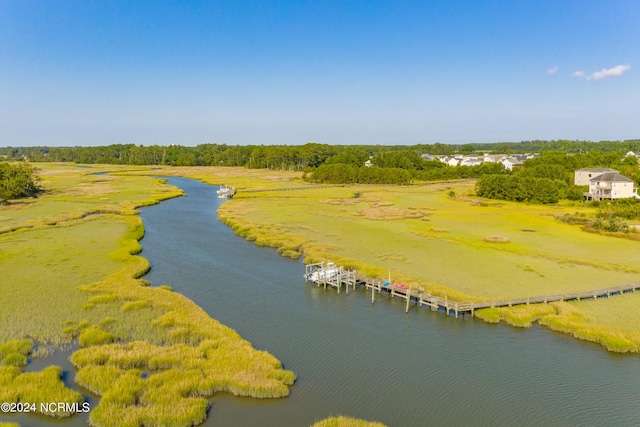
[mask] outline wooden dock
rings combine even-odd
[[[426,306],[435,311],[443,311],[449,315],[453,315],[457,318],[466,313],[473,315],[476,309],[499,307],[509,307],[519,305],[590,299],[607,298],[613,295],[621,295],[625,293],[635,293],[640,287],[640,283],[631,284],[583,292],[494,301],[484,302],[459,302],[428,294],[420,290],[360,275],[356,271],[334,266],[333,264],[316,263],[305,265],[305,281],[320,286],[336,288],[339,295],[343,286],[348,295],[350,287],[354,292],[357,287],[363,286],[367,290],[371,290],[371,303],[375,303],[376,293],[387,292],[392,297],[398,297],[406,300],[405,311],[408,311],[412,302],[421,307]]]

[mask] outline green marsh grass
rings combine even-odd
[[[368,421],[361,419],[352,418],[344,416],[339,416],[335,417],[331,417],[317,422],[312,425],[312,427],[385,427],[385,425],[381,423]]]
[[[112,343],[116,339],[115,335],[104,330],[95,325],[91,325],[91,326],[85,329],[80,333],[79,338],[79,343],[80,347],[85,347]]]
[[[87,219],[73,225],[33,229],[0,235],[0,246],[10,248],[10,254],[3,251],[0,257],[0,268],[3,272],[3,284],[0,288],[0,297],[11,304],[0,304],[0,318],[5,319],[0,334],[0,342],[29,336],[44,344],[62,345],[69,341],[62,332],[68,319],[79,322],[88,314],[83,308],[87,301],[87,295],[77,290],[78,286],[100,280],[112,271],[122,267],[121,263],[108,259],[108,254],[119,247],[117,240],[111,236],[124,234],[128,227],[127,222],[119,219],[98,217],[91,220]]]
[[[490,323],[497,323],[503,321],[513,326],[520,327],[530,327],[535,322],[546,316],[551,315],[556,313],[555,308],[547,304],[533,304],[529,305],[521,305],[510,307],[488,308],[475,311],[475,316]]]
[[[46,368],[40,372],[35,372],[21,373],[19,368],[3,366],[0,369],[0,402],[7,402],[11,403],[24,402],[36,403],[36,412],[41,411],[40,403],[59,402],[82,404],[83,399],[81,394],[66,387],[61,380],[62,370],[56,366],[51,366]],[[64,411],[59,412],[40,412],[46,415],[56,417],[67,417],[73,415],[73,413]]]
[[[149,307],[150,305],[149,301],[145,300],[139,300],[137,301],[133,301],[125,303],[122,307],[122,311],[127,311],[138,310]]]
[[[601,344],[610,351],[625,353],[626,352],[640,353],[640,315],[637,308],[640,304],[640,293],[591,300],[552,303],[557,313],[541,318],[540,323],[554,330],[567,333],[581,339]]]
[[[174,426],[188,426],[204,421],[208,407],[207,398],[218,392],[227,391],[237,395],[270,398],[287,396],[289,392],[288,385],[293,384],[295,377],[292,372],[282,370],[279,362],[270,354],[253,350],[248,343],[238,339],[237,335],[228,328],[223,335],[217,333],[216,340],[203,340],[196,346],[178,344],[170,346],[157,346],[143,342],[92,347],[75,352],[70,360],[79,369],[76,382],[102,397],[99,409],[90,414],[92,424],[101,426],[142,425],[156,425],[162,423]],[[143,377],[143,371],[149,374]]]
[[[45,192],[36,199],[13,201],[8,205],[0,207],[0,234],[27,227],[28,228],[41,225],[54,225],[83,218],[89,215],[109,213],[134,214],[136,208],[157,203],[162,200],[184,194],[180,190],[163,184],[159,179],[146,176],[114,176],[110,175],[100,176],[92,174],[99,172],[118,170],[122,172],[130,171],[130,167],[94,165],[91,169],[76,168],[75,165],[58,165],[42,163],[38,165]],[[152,168],[139,168],[149,173]]]
[[[32,354],[33,344],[31,340],[26,339],[22,340],[15,340],[6,342],[0,346],[0,364],[6,366],[26,366],[28,363],[28,356]]]
[[[309,261],[336,260],[359,267],[362,272],[385,278],[390,273],[399,280],[420,284],[429,292],[457,299],[481,301],[574,292],[630,283],[640,279],[640,270],[635,261],[636,243],[583,232],[579,228],[556,221],[552,215],[565,208],[503,203],[499,206],[478,206],[464,200],[447,198],[445,186],[366,187],[365,186],[284,192],[288,195],[282,199],[279,192],[247,194],[224,204],[219,210],[219,217],[239,234],[266,246],[278,247],[292,256],[302,252]],[[381,213],[374,219],[356,213],[382,204]],[[429,222],[397,212],[429,211]],[[500,244],[484,241],[487,236],[499,236],[510,243]],[[456,192],[464,194],[472,185],[456,187]],[[358,199],[348,198],[355,192],[361,193]],[[383,209],[389,209],[391,202],[394,210],[390,214]],[[447,234],[435,230],[447,229]]]
[[[15,366],[22,366],[27,365],[28,357],[32,352],[33,348],[33,344],[31,340],[23,339],[19,340],[8,341],[0,345],[0,360],[2,365]]]
[[[18,353],[11,353],[2,358],[1,364],[5,366],[25,366],[29,363],[26,355]]]
[[[275,247],[283,255],[295,257],[303,254],[307,262],[331,261],[370,276],[385,280],[390,274],[394,282],[424,288],[426,292],[458,301],[492,301],[571,293],[606,288],[640,281],[640,266],[637,262],[638,242],[582,231],[580,227],[555,220],[557,216],[569,213],[591,216],[595,213],[591,208],[572,203],[549,206],[504,202],[498,203],[486,202],[468,196],[473,191],[473,182],[452,185],[407,186],[395,187],[354,185],[349,187],[315,189],[281,192],[241,193],[219,209],[219,218],[240,235],[263,246]],[[480,310],[476,315],[488,321],[505,321],[513,325],[526,327],[536,320],[568,333],[597,319],[618,318],[614,311],[599,310],[577,322],[561,321],[552,305],[533,305],[520,307]],[[622,342],[616,348],[631,349],[627,342],[616,337],[625,326],[620,320],[610,320],[606,330],[600,327],[598,341],[613,350],[616,340]],[[604,336],[611,336],[614,344],[604,344]],[[452,198],[447,195],[450,190],[464,196]],[[630,327],[640,330],[639,321]],[[625,294],[617,299],[632,300]],[[639,306],[640,302],[634,300],[628,304]]]
[[[268,353],[256,350],[236,333],[213,319],[186,297],[165,288],[152,288],[141,278],[150,268],[148,261],[137,255],[141,250],[138,240],[144,236],[144,227],[135,209],[183,193],[159,180],[141,175],[156,173],[150,169],[109,168],[119,171],[120,175],[94,176],[72,166],[45,165],[42,181],[48,193],[37,199],[0,208],[0,269],[3,273],[0,297],[12,303],[0,305],[2,356],[12,363],[22,362],[24,347],[16,341],[30,336],[38,345],[63,346],[78,340],[81,347],[71,358],[78,369],[78,381],[102,396],[100,404],[91,411],[91,425],[195,425],[204,419],[209,404],[203,397],[222,390],[240,395],[264,398],[287,396],[295,378],[294,373],[282,369],[280,362]],[[3,382],[15,396],[30,392],[30,384],[42,377],[19,373],[10,366],[2,366]],[[59,368],[45,368],[43,387],[62,396],[58,400],[74,397],[72,390],[55,388],[59,382]],[[89,172],[97,172],[107,168],[95,167]]]

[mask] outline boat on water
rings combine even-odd
[[[316,283],[327,280],[327,281],[335,279],[340,273],[340,268],[336,266],[333,262],[329,262],[326,267],[317,269],[308,275],[307,280]]]
[[[222,199],[231,198],[235,195],[235,189],[233,188],[228,187],[224,185],[221,185],[219,190],[217,190],[217,197]]]

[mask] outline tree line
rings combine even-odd
[[[585,189],[573,186],[573,172],[582,167],[610,167],[618,169],[622,174],[640,182],[640,171],[635,156],[623,157],[627,151],[640,151],[640,140],[598,142],[557,140],[553,141],[525,141],[518,143],[469,144],[458,146],[438,143],[409,146],[352,145],[334,145],[311,143],[298,146],[234,146],[223,144],[204,144],[191,147],[177,145],[165,146],[144,146],[125,144],[91,147],[0,147],[0,155],[8,159],[27,159],[33,162],[70,162],[92,164],[164,165],[181,166],[236,166],[282,170],[305,171],[304,179],[314,182],[328,183],[406,184],[416,181],[425,181],[479,178],[476,189],[478,196],[507,200],[553,203],[561,198],[580,200]],[[521,169],[510,172],[498,163],[483,163],[479,165],[450,167],[438,160],[424,160],[421,155],[425,153],[443,155],[464,152],[489,152],[505,154],[511,151],[541,153],[540,157],[528,160]]]
[[[570,153],[617,152],[640,151],[640,140],[591,142],[585,141],[554,140],[550,141],[530,141],[497,143],[452,145],[439,143],[429,144],[384,146],[378,145],[334,145],[311,143],[297,146],[277,145],[261,145],[236,146],[224,144],[204,144],[193,146],[170,145],[166,146],[154,145],[116,144],[107,146],[77,147],[0,147],[0,155],[9,159],[25,159],[31,162],[71,162],[89,164],[170,165],[175,166],[242,166],[250,168],[264,168],[284,170],[303,170],[317,167],[326,163],[337,163],[362,165],[371,157],[375,157],[374,165],[381,167],[397,167],[409,170],[422,170],[431,167],[421,162],[420,155],[426,153],[434,155],[450,155],[458,153],[488,152],[502,154],[551,151]]]

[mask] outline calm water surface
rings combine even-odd
[[[469,318],[459,319],[415,307],[405,314],[403,300],[383,297],[372,306],[369,293],[360,290],[346,294],[305,285],[303,263],[281,257],[273,249],[259,248],[235,235],[228,227],[217,221],[216,210],[223,202],[215,198],[215,188],[192,180],[171,177],[169,183],[183,188],[189,196],[175,199],[141,210],[146,229],[142,254],[153,266],[146,278],[155,286],[166,284],[193,300],[214,318],[236,330],[257,348],[272,353],[298,375],[288,398],[262,400],[219,394],[214,397],[206,426],[307,426],[327,416],[342,414],[383,422],[390,426],[461,425],[488,426],[640,426],[640,357],[610,354],[598,347],[537,327],[523,330],[501,325],[491,325]],[[43,424],[41,418],[13,419],[25,426]],[[75,417],[71,425],[85,425],[86,419]]]
[[[384,298],[371,305],[370,295],[361,290],[345,295],[304,284],[302,263],[284,258],[271,249],[260,248],[234,235],[228,227],[217,221],[216,210],[222,202],[215,198],[215,189],[193,180],[173,178],[168,182],[184,189],[189,197],[175,199],[141,210],[146,229],[142,253],[153,265],[147,278],[155,286],[167,284],[196,302],[215,318],[238,331],[257,348],[271,352],[298,375],[289,397],[266,401],[221,394],[212,399],[212,409],[206,425],[229,426],[304,426],[331,415],[342,414],[380,421],[392,426],[449,425],[517,425],[521,426],[614,425],[640,425],[640,357],[610,354],[598,347],[538,327],[522,330],[502,325],[491,325],[470,318],[458,319],[415,307],[405,314],[403,300]]]

